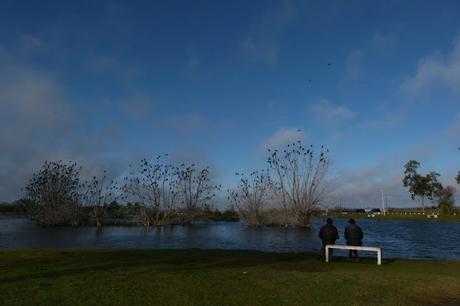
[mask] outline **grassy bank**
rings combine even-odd
[[[422,261],[400,260],[385,261],[381,267],[376,266],[374,259],[365,259],[358,263],[350,262],[342,258],[327,265],[312,254],[281,254],[239,251],[205,251],[194,249],[171,251],[125,250],[48,250],[0,251],[0,289],[2,293],[0,304],[11,305],[139,305],[143,304],[160,305],[256,305],[355,304],[366,305],[375,304],[394,305],[460,303],[460,261]]]

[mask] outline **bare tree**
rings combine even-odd
[[[182,164],[177,168],[178,183],[182,201],[184,206],[185,220],[186,223],[190,223],[194,221],[205,206],[216,194],[214,193],[221,187],[218,185],[213,185],[210,180],[209,175],[209,167],[201,169],[197,169],[194,163],[190,165]]]
[[[131,170],[129,176],[125,177],[125,183],[122,187],[125,198],[134,198],[139,204],[139,216],[146,227],[152,224],[156,226],[161,226],[173,223],[177,213],[179,197],[178,190],[179,187],[177,173],[177,169],[164,161],[167,155],[159,156],[152,162],[142,158],[137,168],[130,166]]]
[[[229,198],[236,207],[240,216],[250,225],[259,227],[265,224],[264,216],[263,214],[271,195],[272,185],[272,180],[268,170],[263,170],[261,171],[254,171],[248,176],[238,173],[235,174],[241,178],[239,184],[235,190],[228,190]]]
[[[107,180],[106,171],[104,170],[102,177],[98,178],[99,177],[93,176],[90,181],[85,182],[84,187],[84,192],[83,197],[85,205],[92,208],[92,218],[96,226],[98,227],[102,226],[107,215],[106,204],[115,200],[117,196],[117,187],[116,182]]]
[[[78,225],[80,220],[81,193],[80,174],[81,168],[75,163],[65,163],[61,161],[55,162],[50,162],[46,161],[39,172],[33,175],[25,189],[26,193],[26,197],[29,212],[32,218],[36,219],[39,224],[47,226],[60,225]]]
[[[300,140],[286,146],[282,151],[276,150],[268,150],[270,154],[268,160],[268,164],[274,172],[275,180],[275,186],[274,190],[281,202],[283,208],[286,213],[295,219],[296,225],[303,227],[310,227],[310,221],[312,212],[324,203],[328,187],[326,180],[326,176],[329,165],[328,151],[322,145],[319,154],[315,154],[313,146],[305,148]]]

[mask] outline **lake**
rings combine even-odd
[[[209,222],[190,225],[168,227],[161,229],[153,228],[145,229],[141,227],[105,227],[100,231],[93,227],[69,227],[41,228],[26,218],[2,216],[0,220],[0,249],[37,248],[141,248],[164,249],[191,248],[214,249],[242,249],[279,252],[318,252],[321,246],[318,236],[318,231],[324,220],[317,219],[313,221],[314,229],[309,230],[291,228],[287,229],[270,227],[261,229],[250,228],[239,222]],[[356,220],[364,232],[364,238],[363,245],[383,247],[383,258],[438,259],[460,259],[460,222],[404,221]],[[338,218],[334,223],[338,227],[340,236],[338,243],[344,243],[343,233],[347,220]],[[334,254],[346,254],[345,251],[338,251]]]

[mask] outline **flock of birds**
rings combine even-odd
[[[328,61],[327,66],[331,66],[332,64],[333,63],[329,62]],[[311,83],[311,79],[308,79],[308,83]]]
[[[329,62],[327,64],[328,67],[332,66],[332,64],[333,63]],[[310,79],[309,78],[307,82],[310,83],[313,81]],[[302,129],[297,129],[297,133],[298,131],[300,134],[301,130]]]

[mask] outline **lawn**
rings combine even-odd
[[[0,304],[9,305],[223,305],[319,305],[323,304],[362,305],[408,305],[431,304],[460,305],[460,261],[438,261],[386,260],[380,267],[375,264],[375,258],[364,259],[357,263],[341,258],[327,265],[315,255],[302,253],[282,254],[247,251],[200,250],[196,249],[182,250],[9,250],[0,252]]]

